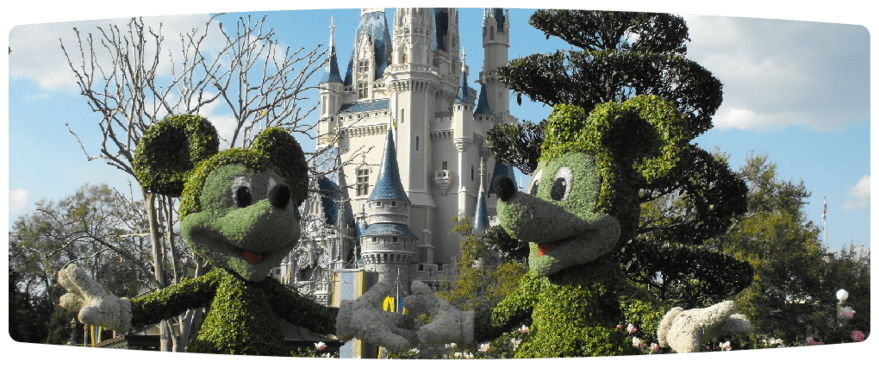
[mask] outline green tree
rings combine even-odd
[[[775,164],[769,161],[766,156],[750,155],[738,173],[747,182],[749,189],[748,199],[749,205],[748,213],[733,225],[729,232],[706,243],[711,248],[726,252],[750,263],[755,269],[754,282],[735,298],[738,311],[746,315],[754,328],[755,333],[781,338],[788,342],[802,341],[816,316],[829,307],[835,312],[835,290],[825,292],[822,280],[827,269],[827,263],[824,258],[827,253],[819,238],[820,229],[805,217],[804,207],[810,195],[804,184],[779,179]]]
[[[46,342],[48,335],[48,329],[47,322],[52,315],[55,309],[55,305],[46,297],[33,297],[29,294],[20,290],[18,286],[19,282],[19,274],[10,268],[9,273],[9,333],[11,338],[16,341],[21,342],[42,343]]]
[[[69,320],[74,315],[67,311],[58,312],[59,316],[55,319],[53,312],[60,296],[65,292],[57,282],[57,272],[72,262],[85,269],[109,291],[121,297],[132,297],[156,285],[150,266],[149,232],[142,203],[131,201],[120,193],[109,188],[105,184],[95,185],[85,184],[73,194],[58,201],[39,201],[35,212],[17,218],[9,234],[9,271],[15,274],[15,290],[32,305],[47,303],[51,306],[41,318],[43,322],[51,320],[57,322],[58,326],[51,324],[40,327],[42,342],[46,340],[47,329],[57,329],[61,331],[48,336],[51,343],[65,343],[69,338]]]
[[[455,217],[456,226],[453,230],[462,236],[461,255],[456,264],[458,273],[455,279],[451,280],[448,288],[437,293],[437,295],[447,300],[461,310],[474,310],[477,314],[487,313],[513,291],[518,287],[521,277],[527,272],[527,268],[524,264],[508,258],[500,256],[498,252],[492,250],[492,245],[486,236],[481,238],[474,233],[469,219],[465,218],[459,219]]]
[[[686,58],[688,29],[682,17],[667,14],[565,10],[540,10],[533,14],[528,23],[550,36],[558,37],[574,47],[570,49],[518,58],[498,70],[499,78],[515,91],[519,100],[523,94],[535,101],[551,105],[562,103],[576,105],[587,111],[604,102],[622,102],[638,95],[657,95],[674,103],[687,120],[690,138],[694,138],[712,127],[712,118],[722,101],[722,84],[707,70],[695,62]],[[698,307],[715,300],[727,298],[746,287],[750,281],[751,271],[746,265],[722,254],[698,248],[707,240],[725,233],[734,220],[745,212],[747,187],[729,168],[725,161],[691,143],[682,175],[642,191],[640,199],[642,204],[656,203],[642,220],[636,239],[623,247],[614,257],[624,264],[630,279],[647,287],[661,298],[670,298],[679,306]],[[494,128],[488,134],[492,155],[526,173],[536,168],[544,132],[544,121],[537,124],[526,123]],[[664,274],[666,283],[657,281],[657,273]],[[672,291],[679,291],[675,296],[667,294]]]

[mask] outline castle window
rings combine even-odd
[[[372,237],[372,241],[373,243],[377,243],[378,242],[377,237]]]
[[[395,243],[398,242],[398,237],[393,237],[392,243],[393,242]]]
[[[360,81],[362,82],[358,82],[358,98],[366,98],[368,94],[368,82],[364,82]]]
[[[420,141],[419,136],[416,136],[415,145],[415,150],[418,151],[419,151],[419,145]]]
[[[397,206],[397,202],[396,201],[392,201],[391,203],[391,207],[395,207]]]
[[[494,27],[490,27],[490,40],[494,40],[494,36],[495,32]]]
[[[400,124],[405,123],[405,109],[401,109],[400,112]]]
[[[442,170],[448,170],[448,163],[447,161],[443,161],[442,164]]]
[[[471,177],[471,182],[475,180],[474,171],[474,165],[471,165],[470,171]]]
[[[384,202],[376,202],[376,207],[382,207],[382,203]]]
[[[356,190],[357,196],[367,195],[369,188],[369,168],[364,168],[362,169],[357,169],[356,184]]]

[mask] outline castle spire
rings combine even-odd
[[[342,83],[343,81],[340,75],[336,54],[334,42],[334,27],[333,19],[331,16],[329,49],[329,61],[325,69],[325,73],[319,84],[334,82],[337,83]]]
[[[484,186],[484,158],[482,158],[480,164],[480,187],[477,199],[476,210],[473,220],[473,231],[477,236],[481,237],[483,232],[488,229],[490,225],[489,223]]]

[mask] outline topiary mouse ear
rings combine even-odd
[[[138,143],[133,164],[135,175],[141,185],[149,192],[177,197],[181,195],[186,180],[190,172],[202,161],[214,156],[219,150],[219,141],[216,129],[208,120],[196,115],[174,115],[166,118],[150,126]]]
[[[261,152],[266,155],[274,168],[285,181],[291,191],[291,198],[297,207],[303,202],[307,195],[308,177],[308,169],[303,150],[295,138],[280,127],[273,127],[265,130],[258,135],[253,144],[252,149]]]

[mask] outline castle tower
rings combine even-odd
[[[409,270],[415,259],[415,236],[408,227],[410,203],[400,180],[395,146],[390,128],[387,134],[382,163],[377,181],[368,201],[368,225],[360,237],[361,251],[365,270],[380,273],[379,281],[398,279],[406,294],[409,289]]]
[[[344,177],[350,185],[347,189],[351,206],[356,212],[355,231],[361,243],[355,247],[353,264],[374,270],[383,269],[386,276],[396,278],[396,270],[400,270],[401,279],[414,278],[436,286],[455,272],[452,266],[460,254],[461,237],[454,233],[453,217],[471,217],[476,211],[480,188],[485,192],[488,217],[492,219],[497,199],[492,197],[488,174],[501,168],[489,157],[485,138],[489,129],[503,122],[516,121],[507,113],[506,90],[492,92],[496,85],[495,71],[498,66],[507,64],[506,52],[509,42],[507,13],[495,10],[485,13],[483,43],[492,49],[479,77],[480,91],[474,90],[464,51],[459,42],[459,12],[452,8],[400,8],[389,21],[382,9],[362,9],[349,62],[340,83],[333,72],[334,38],[331,27],[329,65],[321,85],[318,149],[321,153],[314,160],[317,172],[326,173],[335,170],[324,163],[344,163]],[[384,173],[392,161],[396,168],[394,175],[405,197],[373,199],[385,184]],[[395,243],[393,236],[378,231],[383,228],[400,230]],[[404,212],[398,207],[388,207],[391,201],[408,209]],[[388,28],[388,20],[393,28],[393,38]],[[489,35],[492,28],[496,34],[493,40]],[[402,264],[410,266],[408,275]],[[484,172],[480,181],[480,166]]]
[[[497,77],[496,71],[499,67],[508,65],[508,50],[510,45],[509,16],[509,10],[497,8],[484,9],[483,30],[483,37],[484,58],[483,73],[480,77],[488,87],[488,96],[496,117],[499,119],[498,124],[504,122],[509,114],[509,89]]]
[[[354,51],[348,65],[345,78],[343,82],[345,86],[353,86],[358,100],[374,98],[374,82],[381,78],[386,68],[392,64],[392,48],[391,39],[384,10],[371,8],[361,10],[361,19],[355,36]]]

